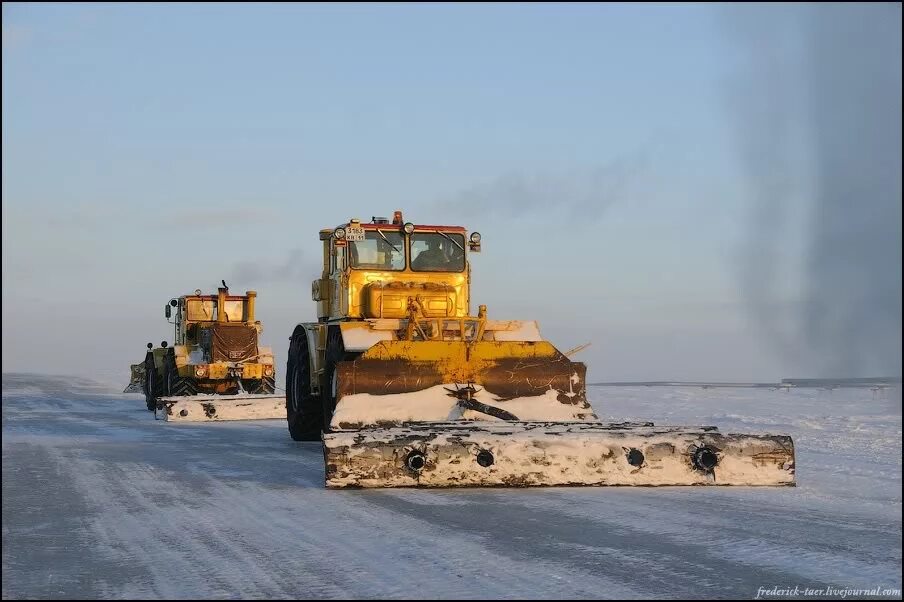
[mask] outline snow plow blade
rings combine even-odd
[[[130,381],[123,391],[123,393],[141,393],[143,390],[143,384],[145,377],[145,367],[143,363],[141,364],[132,364],[130,367]]]
[[[412,423],[395,427],[335,431],[323,435],[327,488],[409,487],[642,486],[700,485],[794,486],[794,447],[790,436],[770,435],[721,434],[715,427],[657,427],[647,424],[587,422],[459,421],[452,422]]]
[[[552,391],[559,402],[584,410],[587,416],[592,416],[592,410],[585,400],[585,364],[571,361],[547,341],[384,341],[374,345],[355,361],[338,363],[338,408],[343,397],[365,393],[380,396],[416,392],[447,383],[461,383],[475,386],[493,395],[493,399],[510,399],[543,396]]]
[[[285,395],[273,395],[241,394],[239,395],[203,395],[158,398],[156,416],[162,415],[167,422],[197,422],[269,419],[286,419]]]

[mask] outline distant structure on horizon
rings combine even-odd
[[[826,389],[845,388],[869,388],[875,390],[885,389],[902,383],[902,377],[861,377],[857,378],[784,378],[777,383],[735,382],[674,381],[627,381],[588,383],[589,386],[623,386],[676,387],[680,386],[689,387],[714,388],[766,388],[775,389],[806,388],[822,388]]]

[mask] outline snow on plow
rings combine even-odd
[[[633,486],[697,485],[794,485],[794,450],[790,436],[755,435],[723,435],[714,427],[655,427],[651,425],[609,424],[598,422],[546,422],[461,421],[433,423],[412,423],[399,427],[340,431],[324,434],[327,488],[361,487],[540,486],[592,485]]]
[[[338,402],[332,418],[330,431],[323,434],[327,487],[415,487],[601,485],[663,486],[670,485],[794,485],[794,447],[790,436],[772,435],[721,434],[715,426],[656,427],[651,423],[601,423],[585,397],[584,364],[571,362],[548,343],[528,346],[510,342],[477,353],[473,343],[468,361],[453,362],[466,343],[444,342],[445,353],[420,345],[407,346],[408,365],[383,363],[376,357],[392,357],[385,348],[367,352],[355,361],[339,363]],[[435,382],[430,376],[449,371],[451,365],[459,366],[455,371],[470,373],[478,382],[441,384],[415,391],[413,386]],[[496,364],[491,358],[493,352],[508,355]],[[378,393],[349,392],[365,389]]]
[[[194,396],[164,397],[158,398],[156,415],[161,414],[166,421],[175,422],[194,422],[269,419],[286,419],[285,395],[196,395]]]
[[[719,485],[769,486],[794,485],[794,447],[789,435],[721,434],[715,426],[655,426],[651,423],[602,423],[586,399],[585,365],[569,359],[547,341],[471,341],[382,341],[353,360],[337,363],[336,404],[328,432],[323,433],[326,487],[404,487],[614,485],[630,486]]]

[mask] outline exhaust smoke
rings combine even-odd
[[[826,4],[761,8],[753,5],[731,7],[728,22],[742,55],[742,65],[732,82],[731,103],[741,158],[751,182],[751,229],[741,268],[742,289],[754,323],[796,369],[819,377],[898,376],[901,370],[901,251],[902,155],[901,4]],[[789,305],[783,297],[782,245],[803,236],[801,270],[790,279],[797,301]],[[806,199],[805,228],[799,233],[788,229],[790,206]]]

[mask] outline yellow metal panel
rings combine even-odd
[[[456,316],[455,307],[456,289],[451,286],[428,283],[409,283],[401,287],[398,283],[372,283],[365,285],[362,296],[364,308],[364,315],[368,318],[399,318],[406,317],[408,313],[408,299],[420,298],[427,317],[437,317]]]
[[[340,285],[336,295],[341,298],[343,307],[331,306],[330,315],[334,317],[381,318],[380,302],[382,297],[382,317],[387,318],[405,316],[408,297],[420,296],[429,316],[463,317],[468,315],[469,289],[469,272],[455,273],[430,273],[426,272],[355,270],[349,269],[339,279]]]
[[[181,368],[187,365],[189,360],[188,357],[188,347],[184,345],[177,345],[173,347],[174,351],[175,359],[175,363],[181,375]]]
[[[222,363],[218,363],[209,365],[208,378],[213,379],[225,379],[227,376],[227,365]]]
[[[430,365],[430,371],[440,375],[445,383],[479,382],[483,380],[484,374],[491,366],[496,366],[500,361],[513,362],[524,361],[523,368],[528,367],[531,361],[537,361],[539,365],[563,358],[556,348],[547,341],[535,342],[506,342],[484,341],[473,343],[457,341],[383,341],[376,344],[362,355],[362,359],[368,359],[401,362],[405,364],[415,364]],[[387,370],[395,366],[391,363],[386,365]],[[396,365],[399,369],[403,364]]]
[[[448,297],[437,297],[429,296],[424,300],[427,316],[441,316],[454,315],[454,304],[452,298]]]
[[[177,371],[180,377],[185,378],[197,378],[195,374],[195,370],[196,366],[186,364],[178,365],[178,356],[177,359]]]
[[[242,366],[243,369],[242,374],[242,378],[249,379],[261,379],[263,376],[263,364],[253,364],[247,363]]]
[[[471,361],[494,360],[501,358],[546,358],[556,356],[560,353],[549,341],[527,342],[509,342],[483,341],[472,343],[457,341],[383,341],[370,348],[363,356],[370,359],[381,359],[385,360],[402,359],[414,361],[467,360]]]

